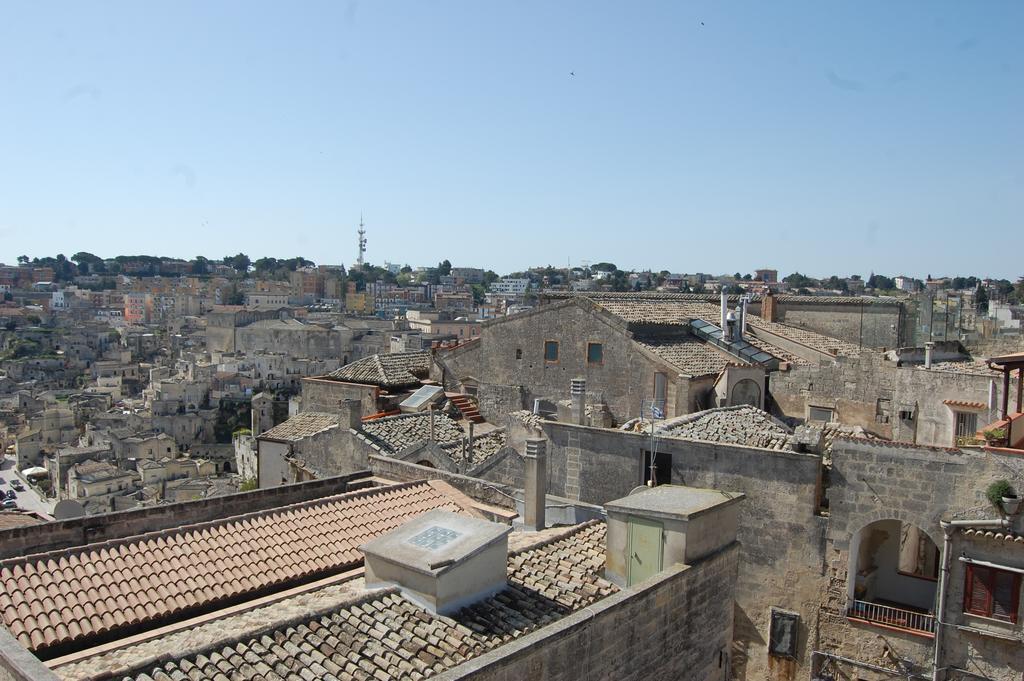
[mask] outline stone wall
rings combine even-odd
[[[324,358],[335,358],[342,359],[351,352],[352,331],[344,328],[326,328],[315,325],[296,326],[291,328],[273,326],[266,328],[258,324],[235,329],[235,348],[237,352],[253,353],[263,351],[279,351],[284,347],[293,357]]]
[[[699,679],[703,681],[720,681],[727,678],[732,624],[732,608],[739,553],[736,543],[691,566],[676,565],[643,583],[612,595],[537,631],[510,642],[489,653],[473,659],[437,677],[442,680],[507,681],[526,679],[533,681],[604,681],[638,681],[652,679]]]
[[[640,412],[642,400],[653,395],[655,372],[666,374],[667,417],[688,412],[697,396],[691,395],[687,378],[679,374],[677,369],[635,343],[622,320],[598,308],[591,302],[581,298],[538,308],[534,310],[487,323],[482,328],[478,363],[479,373],[474,375],[495,384],[523,387],[526,404],[532,405],[533,399],[540,398],[554,402],[568,399],[571,379],[579,377],[586,379],[588,394],[602,396],[616,422],[623,423]],[[602,361],[598,363],[587,362],[588,343],[602,343]],[[546,361],[544,353],[546,341],[558,341],[558,361]]]
[[[374,475],[397,482],[408,482],[427,479],[440,479],[450,484],[472,498],[487,504],[504,508],[514,509],[517,490],[511,486],[489,482],[455,473],[451,473],[382,455],[374,454],[369,457],[369,466]]]
[[[479,411],[486,420],[492,423],[499,423],[511,412],[533,407],[524,403],[524,389],[517,385],[500,385],[483,383],[479,385],[477,397]]]
[[[904,327],[905,315],[901,304],[894,300],[892,304],[868,303],[870,304],[817,302],[787,300],[781,296],[776,304],[776,321],[810,330],[866,347],[891,349],[900,346],[907,337]]]
[[[825,584],[822,571],[826,518],[819,516],[821,461],[818,456],[672,438],[658,438],[656,451],[671,458],[671,483],[746,493],[748,498],[741,508],[738,538],[741,545],[741,568],[737,584],[735,638],[732,663],[735,679],[759,679],[776,660],[765,653],[772,606],[801,613],[798,661],[778,665],[788,673],[774,678],[806,678],[809,669],[814,627]],[[650,438],[641,434],[542,421],[543,430],[548,439],[548,493],[599,505],[624,496],[643,481],[644,452],[651,450]],[[482,477],[520,487],[522,477],[509,478],[512,472],[522,469],[522,461],[508,456],[503,464],[485,472]],[[510,426],[510,439],[518,431]]]
[[[360,401],[363,415],[371,415],[377,412],[377,398],[380,391],[374,386],[343,382],[319,378],[302,378],[302,411],[316,411],[330,413],[338,413],[340,400],[355,399]]]
[[[988,404],[990,391],[995,390],[994,406],[1000,405],[1002,386],[998,376],[979,373],[957,373],[914,366],[897,367],[880,353],[867,352],[856,358],[843,358],[808,366],[797,366],[770,375],[770,392],[782,415],[807,420],[811,406],[834,409],[836,421],[862,427],[884,437],[930,446],[953,446],[954,410],[944,401],[951,400]],[[978,428],[996,419],[995,412],[986,408],[977,413]],[[900,411],[912,411],[913,419],[900,419]],[[1017,389],[1011,386],[1011,402]]]
[[[20,644],[4,627],[0,627],[0,681],[59,681],[59,677],[50,670],[40,661]]]
[[[0,531],[0,559],[106,541],[149,532],[292,504],[361,488],[370,473],[364,471],[354,474],[329,478],[298,484],[233,494],[195,501],[185,502],[52,522],[29,527],[15,528]]]

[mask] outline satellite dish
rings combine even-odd
[[[85,516],[86,512],[82,504],[76,501],[68,499],[69,500],[63,500],[57,503],[54,508],[53,515],[56,520],[65,520]]]

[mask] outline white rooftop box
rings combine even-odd
[[[404,596],[428,610],[440,614],[448,614],[505,589],[507,573],[508,535],[513,530],[507,526],[446,511],[434,510],[410,521],[393,531],[370,541],[361,547],[365,558],[365,584],[369,587],[399,586]]]

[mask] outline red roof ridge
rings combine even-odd
[[[187,532],[207,533],[195,540],[209,541],[208,530],[230,522],[242,522],[324,504],[383,493],[387,491],[407,489],[428,484],[427,480],[412,481],[356,490],[281,506],[196,523],[181,525],[163,529],[89,544],[8,558],[0,560],[0,569],[22,563],[27,560],[42,560],[48,558],[62,558],[70,559],[88,551],[94,551],[118,547],[129,542],[139,542],[153,540],[162,540],[166,545],[166,537]]]

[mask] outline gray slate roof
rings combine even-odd
[[[302,412],[258,436],[263,439],[292,442],[300,440],[338,425],[338,415],[321,412]]]
[[[417,351],[374,355],[360,359],[330,373],[322,378],[347,382],[374,385],[384,388],[405,387],[418,384],[429,375],[431,360],[429,351]]]

